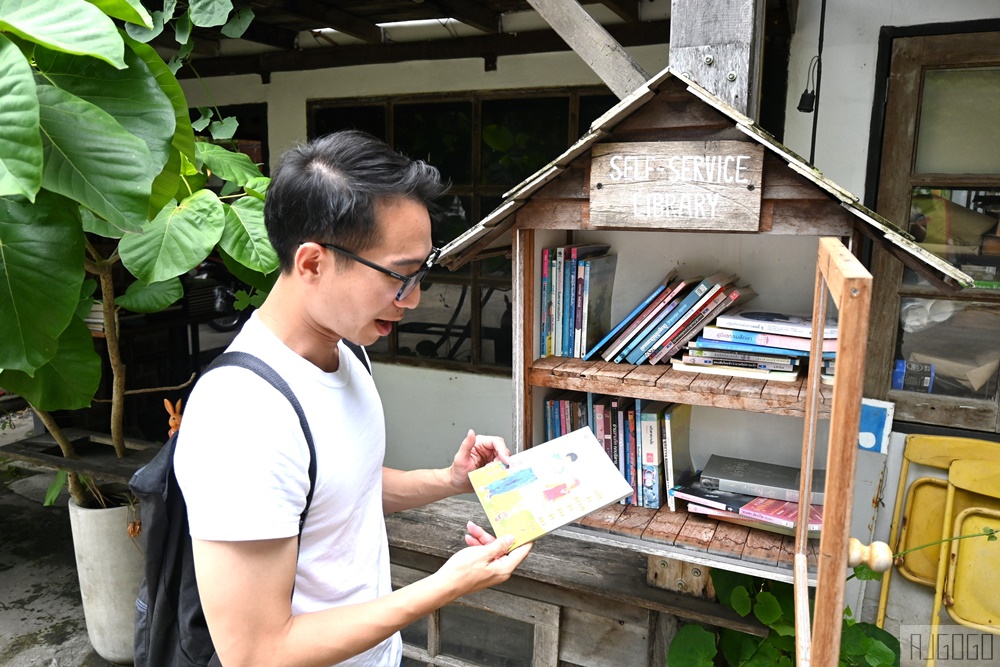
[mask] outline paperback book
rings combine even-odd
[[[573,356],[579,358],[610,329],[611,307],[617,260],[617,255],[601,255],[580,260],[578,265],[577,300]]]
[[[756,296],[756,292],[749,286],[738,287],[731,285],[725,287],[712,301],[693,318],[688,321],[683,328],[672,335],[664,338],[649,350],[650,361],[655,364],[678,353],[686,343],[699,334],[703,328],[720,314],[736,304],[748,301]]]
[[[514,535],[513,548],[532,541],[587,514],[631,495],[632,488],[608,458],[589,427],[585,427],[513,455],[508,466],[497,460],[469,473],[468,475],[496,536]]]
[[[686,484],[676,485],[670,489],[670,495],[689,502],[689,508],[694,504],[732,513],[738,513],[740,508],[756,499],[756,496],[706,488],[702,482],[699,474]]]
[[[769,311],[746,309],[721,316],[717,321],[717,325],[726,328],[807,338],[812,338],[812,315],[788,314]],[[824,338],[836,338],[838,329],[836,318],[827,318],[822,334]]]
[[[799,484],[801,471],[795,467],[750,460],[734,458],[712,454],[701,473],[702,484],[707,488],[796,502],[799,500]],[[823,505],[825,485],[825,471],[821,469],[813,470],[811,503]]]
[[[800,508],[799,503],[764,497],[760,497],[740,508],[739,515],[787,528],[794,528],[798,519]],[[819,531],[822,526],[822,505],[809,505],[808,520],[808,531]]]
[[[812,342],[810,338],[747,331],[723,328],[716,325],[711,325],[704,328],[702,334],[705,339],[744,343],[753,345],[777,348],[783,348],[808,352],[811,348]],[[823,339],[821,346],[821,352],[836,352],[838,339]]]
[[[611,331],[588,350],[583,359],[588,360],[601,353],[616,341],[618,337],[633,327],[638,319],[643,316],[661,294],[666,290],[668,285],[676,278],[677,270],[673,268],[656,287],[624,318],[612,327]]]
[[[799,350],[720,340],[711,340],[702,335],[696,339],[688,342],[688,347],[698,349],[725,350],[752,353],[759,353],[792,357],[808,358],[810,354],[809,350]],[[822,352],[822,359],[835,359],[835,351]]]
[[[795,537],[795,529],[780,525],[746,517],[739,514],[696,504],[690,502],[687,507],[689,513],[700,514],[726,522],[750,528],[762,530],[792,537]],[[820,529],[808,529],[807,536],[812,539],[819,538],[821,534]]]
[[[799,371],[786,371],[764,370],[749,368],[739,368],[708,365],[689,364],[680,359],[671,359],[671,365],[674,370],[686,372],[721,375],[751,379],[759,379],[764,381],[793,382],[799,378]]]

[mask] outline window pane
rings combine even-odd
[[[568,132],[568,101],[565,97],[551,98],[487,100],[482,103],[482,184],[516,185],[567,149]]]
[[[1000,306],[993,304],[961,302],[939,299],[902,298],[901,302],[900,319],[903,331],[893,379],[893,388],[967,398],[995,399],[997,391],[998,369],[1000,365],[1000,338],[995,333],[1000,330]]]
[[[472,184],[472,106],[471,102],[399,104],[394,107],[394,137],[396,148],[410,157],[423,160],[437,167],[445,179],[454,184]]]
[[[594,120],[598,118],[620,101],[616,96],[608,94],[609,95],[591,95],[581,96],[579,105],[580,113],[578,131],[578,136],[581,136],[587,132]]]
[[[340,107],[315,108],[313,114],[312,137],[317,137],[337,131],[348,129],[358,129],[369,133],[383,140],[386,138],[386,113],[384,105]]]
[[[1000,190],[968,190],[915,188],[911,197],[909,230],[925,249],[949,261],[978,280],[1000,280],[995,274],[1000,266],[1000,240],[997,236],[997,226],[1000,215]]]
[[[415,659],[406,657],[404,656],[401,662],[401,667],[427,667],[427,663],[422,662]]]
[[[512,308],[510,291],[490,287],[482,290],[482,325],[483,329],[480,353],[480,359],[482,364],[511,367],[512,363]]]
[[[422,291],[420,307],[409,313],[398,326],[398,355],[466,362],[471,361],[471,287],[466,285],[453,285],[426,282],[421,285]]]
[[[464,659],[489,667],[519,667],[532,664],[534,628],[531,624],[483,611],[457,605],[451,605],[441,609],[441,653]]]
[[[472,226],[472,202],[471,197],[462,197],[454,195],[446,195],[437,202],[438,210],[432,215],[432,242],[435,247],[442,247],[460,236]],[[431,275],[452,273],[450,270],[438,265],[432,269]],[[471,270],[470,264],[466,264],[456,272],[462,274],[469,274]]]
[[[426,650],[428,643],[428,621],[427,617],[423,617],[401,630],[401,636],[404,643],[421,648]]]
[[[915,165],[915,173],[958,173],[991,174],[1000,173],[1000,123],[995,122],[1000,110],[1000,67],[940,70],[928,70],[924,77]],[[994,120],[985,123],[986,117]]]

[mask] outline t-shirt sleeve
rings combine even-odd
[[[309,482],[308,475],[309,452],[297,416],[287,399],[267,382],[246,369],[224,368],[215,370],[201,378],[192,393],[182,419],[175,456],[175,470],[188,510],[190,533],[196,539],[231,541],[284,538],[297,535],[299,517],[304,507]]]

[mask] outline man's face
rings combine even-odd
[[[332,284],[327,284],[330,307],[337,307],[332,326],[338,335],[362,345],[370,345],[390,333],[393,323],[402,319],[405,309],[413,309],[419,304],[421,291],[418,287],[402,300],[397,301],[396,296],[402,284],[399,280],[368,266],[342,256],[334,257],[337,251],[329,250],[328,262],[340,261],[342,268],[330,276]],[[377,204],[375,210],[376,221],[380,234],[380,242],[374,247],[358,253],[363,258],[402,275],[409,275],[419,270],[431,251],[431,221],[425,205],[409,199],[395,198]]]

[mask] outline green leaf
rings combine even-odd
[[[167,205],[177,197],[178,190],[181,186],[181,177],[180,173],[181,159],[180,154],[176,149],[172,148],[166,163],[161,171],[153,181],[152,185],[147,217],[153,218]]]
[[[0,0],[0,31],[7,31],[48,48],[69,53],[99,58],[120,69],[125,67],[123,43],[112,20],[98,8],[85,0],[63,0],[44,2],[37,0]]]
[[[861,564],[854,567],[853,571],[856,578],[862,581],[881,580],[882,576],[882,573],[876,572],[870,568],[867,564]]]
[[[263,201],[265,199],[266,191],[270,184],[270,178],[268,177],[253,178],[244,185],[244,190],[247,194],[255,197]]]
[[[44,153],[43,187],[76,200],[122,230],[138,229],[145,222],[152,181],[155,174],[148,149],[143,141],[123,129],[110,115],[93,105],[51,85],[41,84],[37,86]]]
[[[82,221],[82,225],[85,232],[92,233],[105,238],[117,239],[121,238],[123,232],[119,229],[111,225],[88,209],[80,206],[80,213]]]
[[[175,38],[176,42],[182,45],[188,43],[191,36],[192,25],[189,13],[185,11],[177,20],[175,24]]]
[[[5,37],[0,34],[0,195],[24,195],[33,201],[41,183],[43,159],[41,135],[38,130],[39,108],[32,71],[30,66],[18,47]]]
[[[714,634],[697,625],[684,625],[671,641],[668,649],[667,662],[667,667],[713,667],[713,659],[717,653]]]
[[[174,74],[167,66],[153,48],[130,39],[126,37],[126,42],[136,55],[144,61],[149,70],[154,76],[159,87],[169,100],[173,110],[175,122],[175,128],[171,143],[172,147],[193,162],[195,158],[194,147],[194,135],[191,127],[190,114],[185,94]]]
[[[754,607],[754,615],[764,624],[770,626],[782,618],[782,611],[777,599],[773,594],[767,591],[758,593]]]
[[[129,47],[125,51],[126,70],[118,70],[101,61],[82,58],[36,47],[34,55],[36,65],[49,83],[97,107],[111,116],[127,131],[143,140],[148,148],[154,166],[158,172],[167,160],[171,140],[175,132],[173,106],[144,60],[130,46],[143,50],[152,49],[129,38]]]
[[[152,27],[152,19],[147,11],[138,0],[87,0],[99,8],[106,14],[114,18],[118,18],[128,23],[137,24],[147,28]]]
[[[192,126],[195,131],[200,132],[206,128],[214,115],[214,111],[209,107],[197,107],[200,115],[197,120],[192,122]]]
[[[226,23],[229,14],[233,7],[230,0],[190,0],[189,7],[192,22],[199,27],[209,27],[222,25]]]
[[[0,342],[0,368],[17,370],[32,373],[55,355],[57,350],[57,339],[70,322],[78,303],[84,278],[84,238],[76,207],[63,198],[41,190],[34,205],[0,197]]]
[[[240,8],[232,14],[221,30],[222,34],[231,38],[236,39],[241,37],[249,26],[255,15],[252,8],[248,6]]]
[[[149,284],[176,277],[196,267],[209,253],[221,237],[226,222],[221,202],[211,190],[199,190],[175,207],[166,207],[139,233],[129,233],[124,235],[119,245],[119,251],[123,264],[134,276]]]
[[[738,586],[732,590],[730,601],[730,605],[734,611],[744,617],[750,612],[752,607],[750,597],[748,591],[743,586]]]
[[[196,142],[195,146],[197,158],[205,167],[224,180],[233,181],[242,187],[252,179],[260,178],[262,175],[259,169],[246,154],[232,151],[217,145],[204,142]]]
[[[483,140],[489,147],[498,152],[506,152],[513,146],[513,136],[509,130],[503,126],[492,124],[483,128]]]
[[[263,202],[253,197],[244,197],[236,200],[230,205],[223,204],[225,215],[225,227],[220,242],[220,247],[233,258],[246,267],[264,274],[270,273],[278,268],[278,258],[269,241],[264,223],[263,210]]]
[[[81,319],[73,318],[60,337],[56,354],[49,362],[36,370],[33,377],[24,372],[7,369],[0,373],[0,386],[22,397],[37,409],[48,411],[79,409],[89,407],[98,387],[101,375],[101,359],[95,350],[91,332]]]
[[[764,640],[758,645],[758,649],[750,659],[743,663],[743,667],[775,667],[780,664],[783,654],[770,641]]]
[[[151,16],[152,22],[151,27],[148,28],[131,23],[125,24],[125,30],[128,36],[134,40],[141,43],[148,43],[162,33],[164,27],[165,21],[170,19],[162,11],[154,11]]]
[[[163,8],[164,20],[168,20],[172,19],[175,13],[176,9],[176,0],[163,0]]]
[[[232,139],[238,127],[238,121],[235,117],[231,116],[219,121],[212,122],[209,126],[209,131],[215,141],[222,141]]]
[[[115,304],[130,311],[141,313],[152,313],[161,311],[177,301],[183,296],[183,287],[179,278],[174,278],[151,284],[147,284],[137,280],[128,286],[124,295],[116,297]]]
[[[719,630],[719,647],[728,664],[733,665],[740,665],[753,655],[762,639],[748,634],[730,629],[724,628]]]
[[[890,667],[900,665],[901,658],[900,654],[901,650],[899,639],[885,630],[867,622],[859,622],[852,626],[870,638],[871,642],[868,646],[867,656],[871,656],[882,662],[878,664]]]
[[[43,502],[43,506],[51,506],[55,503],[63,489],[66,485],[68,480],[68,473],[64,470],[57,470],[52,483],[47,489]]]
[[[234,259],[220,247],[219,254],[224,264],[231,274],[242,282],[253,287],[258,292],[251,299],[252,305],[259,306],[258,299],[267,294],[273,287],[279,274],[277,269],[266,274],[248,268]]]
[[[732,572],[718,568],[714,568],[710,570],[710,576],[717,595],[718,600],[725,606],[732,608],[731,600],[733,590],[737,587],[741,586],[747,591],[752,590],[756,590],[756,584],[755,580],[752,576],[742,573]]]

